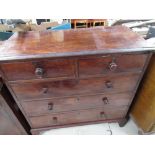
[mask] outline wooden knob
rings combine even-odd
[[[117,68],[117,64],[114,62],[113,62],[109,64],[109,68],[111,71],[115,71]]]
[[[111,81],[106,81],[105,84],[107,88],[112,88],[113,86]]]
[[[38,78],[42,78],[44,73],[44,72],[43,68],[36,68],[35,73],[35,74]]]
[[[48,90],[48,88],[46,87],[44,88],[42,88],[42,90],[43,94],[47,94]]]
[[[105,97],[102,99],[105,105],[109,104],[108,98],[106,97]]]
[[[102,110],[102,112],[100,112],[100,117],[104,118],[103,117],[105,118],[105,114]]]
[[[55,123],[59,122],[58,121],[57,117],[53,117],[53,122]]]
[[[53,105],[55,104],[52,103],[48,103],[48,109],[49,111],[53,110]]]

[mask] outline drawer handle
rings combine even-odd
[[[112,82],[110,81],[106,81],[105,84],[107,88],[113,88]]]
[[[100,116],[101,118],[105,118],[105,114],[102,110],[102,112],[100,112]]]
[[[42,90],[43,94],[47,94],[48,90],[48,88],[43,88]]]
[[[54,104],[52,103],[48,103],[48,110],[51,110],[49,111],[53,110],[53,108]]]
[[[106,97],[105,97],[102,99],[105,105],[109,104],[108,98]]]
[[[117,68],[117,64],[114,62],[113,62],[109,64],[109,68],[111,71],[115,71]]]
[[[58,121],[57,117],[53,117],[53,122],[55,123],[59,122]]]
[[[44,69],[42,68],[36,68],[35,73],[35,74],[38,78],[42,78],[44,73]]]

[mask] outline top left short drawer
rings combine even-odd
[[[75,76],[75,62],[74,60],[64,59],[59,59],[57,60],[45,60],[35,61],[17,62],[5,63],[1,64],[1,68],[5,75],[8,81],[28,80],[38,79],[55,78],[71,78]]]

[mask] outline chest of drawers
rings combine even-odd
[[[54,128],[64,127],[84,124],[104,122],[118,122],[121,124],[126,119],[134,96],[136,92],[137,88],[146,68],[154,48],[148,47],[144,39],[125,27],[117,26],[115,27],[104,27],[85,29],[72,30],[49,32],[51,31],[41,32],[31,32],[14,34],[3,46],[0,53],[0,69],[4,79],[10,91],[31,127],[32,134],[37,134],[42,131]]]

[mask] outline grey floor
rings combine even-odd
[[[72,127],[57,129],[50,130],[42,133],[44,135],[137,135],[138,133],[138,129],[135,123],[130,119],[127,124],[123,127],[119,127],[118,123],[105,123],[89,125],[82,126]]]

